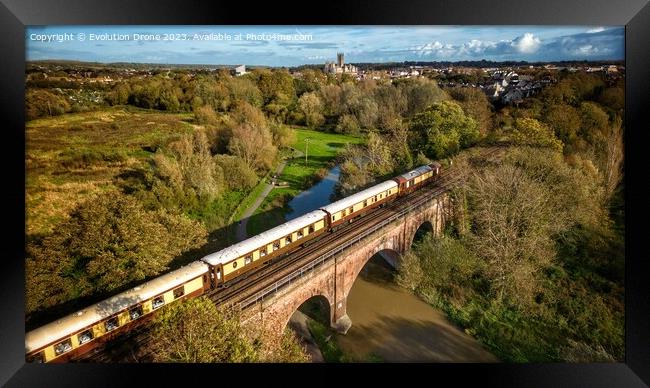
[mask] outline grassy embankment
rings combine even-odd
[[[346,144],[360,144],[364,142],[364,138],[353,136],[322,132],[296,127],[296,140],[292,146],[300,155],[288,160],[279,180],[288,183],[288,187],[277,187],[273,189],[253,215],[247,226],[247,233],[252,236],[285,222],[285,215],[291,210],[285,205],[297,194],[311,186],[326,175],[328,169],[333,166],[337,155],[342,151]],[[307,138],[309,139],[307,161],[305,162],[304,152]]]
[[[128,193],[143,188],[146,173],[150,171],[150,159],[155,152],[186,133],[190,133],[195,129],[193,113],[167,113],[128,107],[114,107],[99,111],[69,114],[30,121],[26,125],[26,196],[27,236],[47,235],[81,203],[100,194],[118,190]],[[241,192],[227,192],[209,208],[206,214],[189,214],[209,225],[216,219],[227,220],[247,193]]]

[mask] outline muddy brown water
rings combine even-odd
[[[368,262],[355,282],[347,299],[347,312],[353,324],[346,335],[337,334],[336,339],[341,349],[356,360],[380,359],[387,362],[498,362],[497,358],[488,351],[476,340],[450,322],[442,312],[435,309],[421,299],[395,284],[394,277],[395,271],[379,256],[375,256]]]

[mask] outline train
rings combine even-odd
[[[264,232],[216,252],[168,273],[26,333],[25,344],[27,362],[68,362],[122,333],[148,322],[159,308],[182,299],[196,297],[215,289],[227,287],[237,279],[274,259],[281,258],[325,233],[332,233],[344,224],[434,181],[440,176],[441,166],[438,162],[433,162],[336,201]]]

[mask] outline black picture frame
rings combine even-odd
[[[281,383],[289,382],[342,384],[350,372],[366,380],[407,382],[414,378],[431,378],[427,385],[433,382],[453,381],[453,385],[471,383],[483,385],[535,387],[540,386],[638,387],[650,385],[650,292],[645,277],[650,274],[648,262],[643,249],[647,205],[644,197],[645,169],[643,154],[643,135],[647,128],[645,116],[650,92],[650,52],[647,40],[650,35],[650,6],[647,0],[537,0],[421,1],[323,2],[313,3],[281,1],[267,3],[178,0],[115,1],[53,0],[0,0],[0,105],[2,109],[2,170],[7,178],[2,188],[5,229],[0,277],[0,386],[97,386],[148,385],[180,378],[183,385],[209,381],[210,385],[240,382],[244,379],[255,378],[270,382],[281,377]],[[604,364],[419,364],[402,365],[380,364],[330,365],[172,365],[150,364],[84,364],[42,365],[25,363],[24,340],[24,234],[25,226],[24,125],[25,25],[62,25],[66,24],[87,25],[138,24],[207,24],[377,25],[626,25],[626,131],[625,144],[626,232],[626,354],[624,363]]]

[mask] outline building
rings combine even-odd
[[[232,71],[232,72],[235,76],[239,76],[243,75],[247,73],[246,70],[245,65],[239,65],[241,66],[236,66]]]
[[[356,66],[344,63],[344,53],[337,53],[337,62],[326,62],[324,68],[324,73],[335,74],[341,74],[345,73],[350,74],[357,74],[358,70]]]

